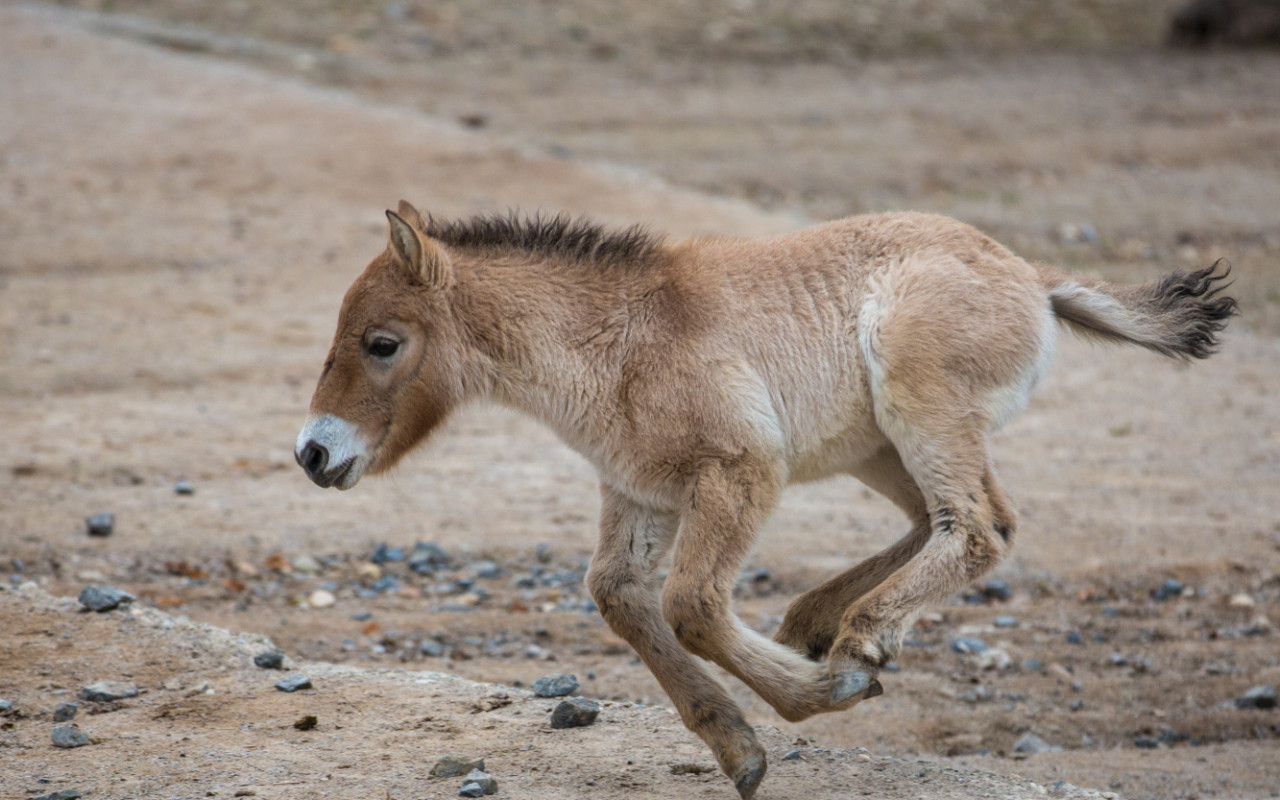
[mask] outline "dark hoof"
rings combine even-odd
[[[838,674],[833,679],[830,695],[830,701],[832,705],[852,704],[873,697],[883,695],[883,689],[879,681],[869,673],[862,671],[851,671]]]
[[[735,779],[735,786],[742,800],[752,800],[765,775],[767,767],[764,757],[756,756],[751,759],[753,765],[747,768],[740,776]]]

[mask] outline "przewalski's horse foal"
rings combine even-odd
[[[344,298],[336,334],[296,448],[297,459],[317,485],[345,489],[391,466],[461,404],[483,397],[519,409],[546,423],[599,470],[602,495],[601,537],[586,581],[607,623],[631,644],[656,676],[688,727],[706,741],[744,799],[752,797],[766,770],[765,752],[724,687],[693,656],[711,660],[743,681],[789,721],[846,708],[881,693],[878,671],[896,656],[913,617],[989,570],[1010,550],[1016,517],[992,470],[986,437],[1021,408],[1050,365],[1058,319],[1101,339],[1137,344],[1174,358],[1206,358],[1235,306],[1213,267],[1136,287],[1082,280],[1026,262],[969,226],[941,217],[911,213],[856,217],[761,241],[697,239],[670,245],[635,228],[615,234],[581,221],[510,216],[441,223],[402,203],[390,219],[390,246],[361,273]],[[796,599],[772,641],[745,627],[732,612],[732,590],[741,565],[784,486],[849,473],[897,504],[911,519],[911,531],[897,543]],[[673,559],[664,585],[657,570],[668,551]]]

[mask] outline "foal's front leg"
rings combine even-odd
[[[664,619],[658,602],[656,568],[677,532],[678,516],[647,510],[607,487],[602,487],[601,538],[587,577],[587,584],[606,622],[632,645],[674,703],[685,725],[709,745],[726,775],[730,777],[744,800],[752,798],[766,771],[765,751],[725,688],[681,647]]]
[[[745,627],[732,612],[732,591],[741,565],[781,489],[781,469],[746,455],[737,458],[713,461],[702,466],[694,478],[682,517],[672,567],[663,590],[663,613],[681,643],[694,654],[713,661],[744,682],[789,721],[797,721],[831,708],[828,670],[793,649],[770,640]]]

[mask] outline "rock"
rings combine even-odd
[[[14,711],[14,705],[12,701],[7,699],[0,699],[0,716],[6,716],[10,714]]]
[[[953,652],[968,654],[979,654],[985,652],[988,648],[985,642],[974,638],[960,638],[951,641],[951,648]]]
[[[1007,652],[1002,649],[996,648],[992,648],[979,653],[978,662],[979,668],[983,670],[990,670],[1003,671],[1009,668],[1012,664],[1012,659]]]
[[[551,548],[548,543],[538,543],[535,548],[535,557],[538,562],[542,564],[547,564],[551,562],[553,555]]]
[[[379,544],[372,555],[370,556],[369,561],[376,565],[380,565],[390,562],[400,562],[405,560],[405,554],[403,549],[398,547],[389,547],[385,542]]]
[[[74,719],[78,712],[78,704],[71,702],[61,702],[55,708],[53,714],[53,722],[57,723],[68,722]]]
[[[459,792],[459,796],[471,798],[476,798],[483,797],[485,793],[481,785],[473,782],[464,783]]]
[[[306,574],[317,574],[321,569],[321,564],[313,557],[306,554],[301,554],[294,557],[289,560],[290,566],[296,571]]]
[[[283,670],[284,666],[285,653],[277,647],[272,649],[256,654],[253,659],[254,664],[259,668],[266,669]]]
[[[376,593],[381,594],[398,591],[401,585],[399,580],[394,575],[383,575],[369,588]]]
[[[461,758],[450,755],[440,757],[429,773],[430,777],[445,778],[454,777],[467,774],[475,770],[483,771],[485,767],[484,758],[473,759]]]
[[[29,798],[32,800],[76,800],[82,797],[82,793],[75,789],[65,789]]]
[[[173,485],[174,493],[180,496],[189,496],[195,494],[195,487],[190,481],[184,480],[180,480]]]
[[[1234,701],[1237,708],[1248,709],[1256,709],[1263,710],[1277,708],[1277,687],[1273,685],[1259,685],[1250,689],[1243,695]]]
[[[293,726],[296,730],[303,731],[314,730],[318,724],[318,718],[314,715],[305,715],[294,722]]]
[[[1050,752],[1061,752],[1063,748],[1049,744],[1039,737],[1031,733],[1027,733],[1018,739],[1013,748],[1014,752],[1026,754],[1036,754]]]
[[[464,786],[469,785],[476,785],[480,786],[483,795],[488,795],[495,794],[498,790],[498,782],[490,774],[478,769],[473,769],[464,776]]]
[[[332,607],[336,602],[336,598],[333,593],[323,589],[316,589],[308,598],[308,603],[311,607],[319,609]]]
[[[417,542],[408,557],[409,568],[418,574],[432,574],[448,566],[451,560],[447,552],[439,545],[433,542]]]
[[[447,648],[442,644],[434,640],[423,640],[420,645],[420,650],[423,655],[437,658],[442,657],[447,653]]]
[[[1234,594],[1229,600],[1227,604],[1231,607],[1240,608],[1251,608],[1256,605],[1256,601],[1250,595],[1243,593]]]
[[[594,723],[601,709],[599,704],[581,697],[574,697],[559,703],[553,711],[551,719],[551,728],[558,729],[589,726]]]
[[[114,513],[106,512],[91,515],[85,518],[86,529],[89,536],[100,537],[108,537],[112,535],[114,531],[115,517]]]
[[[1128,665],[1128,659],[1123,655],[1119,653],[1112,653],[1108,658],[1108,663],[1114,667],[1122,667]]]
[[[579,688],[579,684],[575,675],[565,674],[553,674],[538,678],[533,682],[532,687],[535,696],[546,698],[563,697],[571,694]]]
[[[54,746],[61,748],[74,748],[92,744],[89,736],[74,725],[63,725],[52,728],[51,739]]]
[[[496,562],[487,560],[474,563],[471,567],[472,574],[478,579],[495,579],[501,577],[504,571]]]
[[[105,612],[117,608],[119,605],[135,601],[136,597],[115,587],[96,585],[89,585],[82,590],[79,596],[79,601],[86,609],[97,612]]]
[[[998,628],[1017,628],[1020,624],[1019,620],[1015,617],[1011,616],[1001,616],[993,619],[993,625]]]
[[[1180,596],[1184,590],[1184,585],[1176,579],[1169,578],[1157,589],[1152,591],[1152,597],[1158,601],[1163,601]]]
[[[1084,644],[1083,636],[1078,632],[1072,631],[1067,634],[1066,641],[1071,644]]]
[[[1007,582],[1000,580],[987,581],[982,588],[982,595],[988,602],[1002,602],[1007,601],[1012,597],[1012,592]]]
[[[1155,738],[1147,736],[1138,736],[1134,738],[1133,742],[1135,746],[1141,749],[1157,749],[1159,745],[1159,741]]]
[[[797,749],[793,749],[784,754],[781,760],[784,761],[796,761],[801,759],[801,750]]]
[[[139,692],[137,685],[122,682],[110,681],[100,681],[82,688],[81,696],[84,700],[99,702],[109,702],[138,696]]]
[[[278,690],[286,693],[290,693],[304,689],[308,689],[312,688],[312,684],[309,678],[303,674],[298,674],[288,677],[277,682],[275,686]]]

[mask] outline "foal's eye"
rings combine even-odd
[[[368,348],[369,355],[379,358],[388,358],[394,355],[397,351],[399,346],[399,342],[395,340],[383,337],[379,337],[372,342]]]

